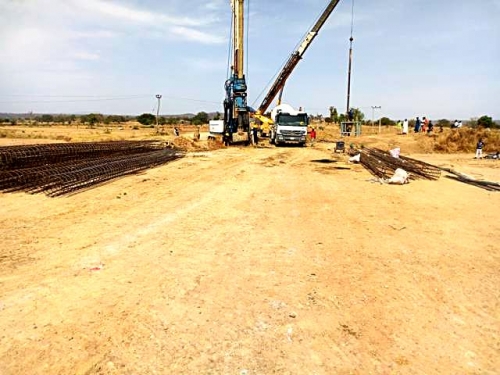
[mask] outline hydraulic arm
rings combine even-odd
[[[341,0],[331,0],[326,8],[308,33],[302,41],[297,50],[293,52],[274,82],[258,109],[256,115],[256,117],[262,120],[262,115],[265,113],[276,96],[283,88],[288,78],[306,51],[309,47],[328,18],[340,1]]]

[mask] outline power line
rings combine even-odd
[[[3,100],[0,100],[0,103],[10,104],[23,103],[67,103],[90,102],[110,101],[131,100],[150,98],[154,95],[148,95],[122,96],[111,97],[91,96],[59,96],[37,95],[24,95],[28,97],[42,97],[65,98],[83,98],[81,99],[55,100],[11,100],[7,101]],[[219,104],[219,101],[212,101],[200,99],[182,97],[168,96],[163,97],[173,100],[189,101],[214,104]],[[10,96],[14,97],[23,96],[23,95],[0,95],[1,96]]]

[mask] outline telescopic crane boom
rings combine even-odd
[[[255,117],[262,121],[268,118],[261,118],[264,116],[259,116],[265,113],[276,96],[284,87],[286,81],[306,51],[309,47],[328,18],[340,1],[341,0],[331,0],[325,9],[312,28],[304,38],[296,51],[294,51],[286,63],[269,90],[266,96],[257,110]]]

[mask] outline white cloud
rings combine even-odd
[[[172,25],[189,26],[195,27],[196,26],[205,25],[211,22],[210,18],[200,19],[176,16],[143,10],[107,1],[97,0],[72,0],[72,3],[79,8],[90,11],[94,14],[100,14],[111,18],[142,24],[146,24],[153,27],[168,24]]]
[[[207,33],[191,28],[180,26],[176,26],[171,29],[172,33],[182,37],[187,40],[198,42],[206,44],[216,44],[224,42],[224,38],[211,34]]]

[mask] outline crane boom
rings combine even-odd
[[[331,0],[323,12],[314,25],[301,42],[297,50],[293,52],[274,82],[258,109],[256,114],[264,114],[278,93],[284,86],[288,78],[302,57],[305,52],[309,47],[328,18],[340,1],[341,0]]]

